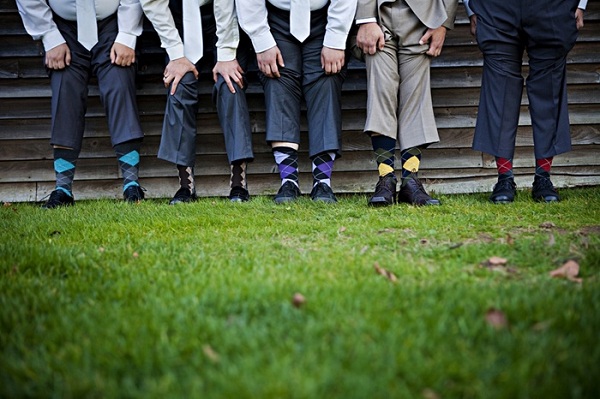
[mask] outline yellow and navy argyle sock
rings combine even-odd
[[[177,165],[179,181],[181,187],[187,189],[191,192],[194,192],[195,188],[194,171],[193,167],[181,165]]]
[[[554,157],[550,157],[548,158],[544,158],[536,159],[536,164],[535,175],[548,178],[550,177],[550,171],[552,166],[553,158]]]
[[[312,158],[312,166],[313,182],[313,186],[315,186],[319,183],[324,183],[329,186],[331,186],[331,177],[335,159],[336,157],[336,153],[332,151],[333,152],[325,152],[317,155]]]
[[[247,162],[244,159],[239,161],[235,161],[230,165],[231,169],[230,180],[230,188],[237,187],[241,187],[245,189],[247,188],[246,177]]]
[[[273,150],[275,161],[278,167],[282,185],[286,182],[290,181],[299,187],[298,178],[298,151],[289,147],[275,147]]]
[[[118,159],[118,163],[123,177],[123,192],[130,186],[139,186],[139,167],[140,157],[141,139],[137,139],[115,145],[114,149]]]
[[[419,170],[422,153],[420,147],[412,147],[401,151],[402,169],[402,182],[401,186],[403,187],[409,179],[415,178]]]
[[[379,176],[383,177],[389,174],[394,174],[395,152],[396,140],[392,138],[380,135],[373,135],[371,138],[372,146],[376,156],[376,161],[378,168]]]
[[[54,148],[54,167],[56,179],[56,189],[64,192],[73,198],[72,189],[72,185],[76,168],[76,164],[79,154],[79,150],[60,148]]]
[[[511,158],[495,157],[498,174],[498,180],[502,180],[510,178],[513,178],[513,161]]]

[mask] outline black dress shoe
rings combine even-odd
[[[415,176],[406,180],[400,190],[398,194],[398,202],[403,202],[418,206],[433,205],[440,205],[440,200],[434,199],[428,195],[419,179]]]
[[[250,196],[248,190],[244,188],[239,186],[234,186],[230,191],[228,198],[231,202],[246,202],[249,200]]]
[[[545,177],[536,175],[534,179],[533,185],[532,196],[534,200],[541,202],[556,202],[560,201],[558,193],[552,183],[549,177]]]
[[[320,182],[315,185],[312,190],[310,195],[312,200],[316,202],[332,203],[336,203],[337,200],[330,186],[325,183]]]
[[[57,189],[52,191],[48,200],[45,204],[42,205],[42,208],[47,209],[52,209],[63,206],[74,206],[74,198],[70,196],[62,190]]]
[[[299,190],[298,186],[290,181],[286,181],[280,188],[274,198],[274,202],[278,204],[290,202],[295,201],[301,194],[300,190]]]
[[[507,178],[499,179],[495,185],[492,193],[490,197],[490,201],[496,204],[502,204],[509,203],[513,202],[516,194],[516,185],[513,177]]]
[[[175,193],[175,194],[173,198],[169,203],[169,205],[175,205],[181,203],[187,203],[195,201],[197,199],[196,192],[195,190],[190,190],[186,188],[182,187]]]
[[[144,194],[142,188],[138,185],[131,185],[123,192],[123,196],[125,201],[130,203],[139,202],[143,200],[144,198]]]
[[[384,176],[380,176],[377,184],[374,193],[368,201],[368,205],[373,206],[384,206],[393,205],[396,200],[396,192],[397,180],[395,176],[391,173]]]

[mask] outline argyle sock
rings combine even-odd
[[[319,183],[324,183],[329,186],[331,186],[331,176],[334,163],[336,156],[336,152],[324,152],[313,157],[312,162],[313,186],[315,186]]]
[[[76,164],[79,154],[79,150],[59,148],[54,148],[54,167],[56,179],[56,189],[64,192],[73,198],[72,189],[72,185],[76,168]]]
[[[502,180],[510,178],[513,178],[513,163],[512,159],[510,159],[499,157],[495,157],[498,174],[498,180]]]
[[[391,173],[394,174],[395,152],[396,140],[392,138],[380,135],[373,135],[371,138],[372,146],[376,156],[376,161],[378,168],[379,176],[382,177]]]
[[[247,188],[246,175],[247,163],[244,159],[240,161],[235,161],[230,165],[231,169],[230,180],[230,188],[237,187],[241,187],[245,189]]]
[[[553,160],[553,157],[548,157],[550,158],[546,158],[536,159],[536,164],[535,175],[538,176],[549,178]]]
[[[407,149],[406,149],[401,152],[402,170],[402,182],[401,186],[403,186],[411,179],[416,178],[418,173],[422,154],[420,147],[412,147]]]
[[[115,145],[114,149],[118,159],[118,163],[123,177],[123,192],[130,186],[139,186],[138,180],[140,156],[139,152],[141,147],[141,139],[138,139]]]
[[[297,150],[287,147],[275,147],[273,150],[275,161],[278,167],[281,180],[283,185],[285,182],[290,181],[299,187],[298,176],[298,154]]]
[[[179,182],[181,187],[190,190],[190,192],[194,192],[195,188],[194,171],[193,167],[186,166],[182,165],[177,165],[178,172],[179,176]]]

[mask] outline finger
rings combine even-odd
[[[230,92],[233,94],[237,93],[236,92],[232,82],[230,78],[228,77],[224,77],[225,81],[228,87]]]
[[[175,94],[177,87],[181,79],[181,77],[180,76],[176,76],[173,80],[171,85],[171,89],[170,94],[173,95]]]
[[[277,59],[277,64],[282,67],[285,67],[283,58],[281,52],[278,51],[277,54],[276,61]]]
[[[192,70],[193,73],[196,79],[198,79],[199,75],[199,72],[195,66],[194,67]]]
[[[69,49],[67,49],[66,54],[64,59],[65,61],[66,66],[69,66],[71,62],[71,53]]]
[[[216,83],[218,79],[218,75],[217,71],[213,69],[212,73],[213,77],[213,81]]]
[[[242,76],[238,73],[235,75],[234,75],[233,80],[240,88],[244,88]]]
[[[110,59],[112,64],[114,64],[116,61],[117,55],[114,49],[115,48],[111,48],[110,55]]]
[[[274,63],[270,65],[271,73],[273,78],[274,77],[279,78],[280,76],[279,70],[277,64],[278,63]]]

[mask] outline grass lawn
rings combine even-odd
[[[376,209],[366,207],[366,196],[344,196],[333,206],[312,203],[307,197],[289,206],[276,206],[269,197],[254,197],[249,203],[232,204],[221,198],[204,198],[193,204],[169,207],[164,199],[132,205],[110,200],[78,202],[75,207],[46,211],[30,204],[5,204],[0,210],[0,398],[74,398],[462,398],[600,398],[600,187],[561,190],[561,204],[535,204],[527,191],[520,191],[515,203],[501,207],[487,202],[487,194],[439,196],[443,206],[420,208],[403,205]],[[579,263],[581,282],[549,276],[570,259]],[[296,292],[305,298],[293,303]]]

